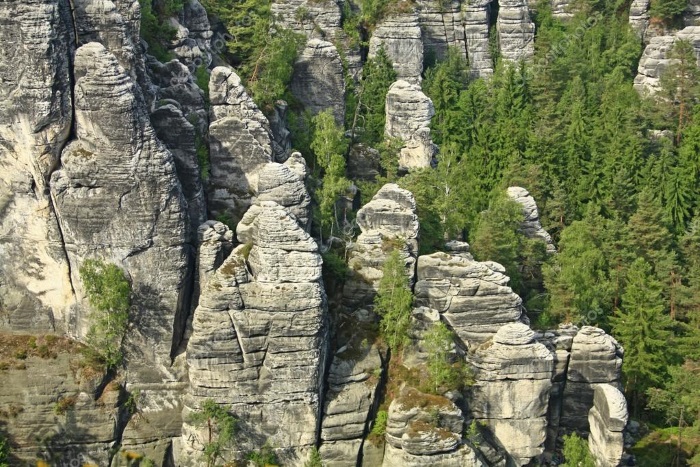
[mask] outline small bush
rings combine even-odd
[[[66,413],[70,409],[74,407],[77,401],[77,396],[67,396],[65,397],[61,397],[54,405],[53,410],[56,415],[62,415]]]
[[[271,444],[267,441],[261,448],[260,450],[250,452],[246,457],[250,462],[251,460],[256,467],[262,467],[275,466],[279,465],[279,462]]]

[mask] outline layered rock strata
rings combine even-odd
[[[464,2],[462,5],[462,14],[464,18],[464,33],[467,55],[468,60],[472,77],[478,78],[492,75],[494,66],[489,43],[490,5],[490,0],[475,0],[471,2]]]
[[[554,356],[549,349],[535,340],[535,333],[524,323],[514,323],[502,326],[491,340],[475,348],[469,356],[469,361],[475,371],[475,384],[468,390],[468,405],[471,415],[477,420],[485,423],[498,441],[506,450],[516,465],[524,465],[543,454],[547,423],[546,415],[554,366]]]
[[[411,193],[395,184],[386,184],[377,193],[370,202],[358,211],[356,219],[361,232],[349,253],[348,265],[351,271],[343,291],[343,303],[350,310],[372,305],[382,274],[382,268],[390,251],[397,249],[405,262],[406,272],[411,284],[415,281],[415,266],[418,248],[418,239],[419,227],[415,199]]]
[[[420,27],[423,33],[423,41],[426,58],[437,59],[445,58],[449,47],[456,47],[466,59],[466,51],[464,41],[464,29],[462,24],[461,11],[462,3],[458,0],[451,0],[447,2],[439,2],[435,0],[418,0],[417,3]]]
[[[508,187],[507,192],[508,196],[513,200],[519,203],[522,207],[524,219],[521,225],[521,230],[524,235],[529,238],[538,239],[542,240],[546,245],[546,249],[548,253],[556,253],[556,248],[549,233],[544,230],[540,222],[538,207],[534,199],[527,190],[521,187]]]
[[[509,279],[501,265],[493,262],[478,262],[467,252],[449,254],[440,252],[418,257],[417,272],[417,281],[415,287],[415,306],[424,306],[438,311],[465,345],[471,346],[487,341],[505,324],[518,322],[524,318],[521,298],[507,286]]]
[[[594,404],[589,413],[590,434],[588,440],[589,447],[598,467],[616,467],[620,464],[624,449],[624,436],[623,432],[628,422],[627,404],[624,395],[614,386],[607,384],[601,384],[594,387]]]
[[[496,26],[498,33],[500,53],[504,60],[515,62],[530,60],[534,54],[534,36],[535,26],[530,17],[527,0],[504,0],[499,3],[498,16]]]
[[[272,2],[271,7],[272,16],[278,19],[280,26],[305,35],[310,39],[333,40],[342,36],[341,18],[342,14],[342,3],[332,0],[286,0]]]
[[[398,79],[407,81],[415,84],[420,83],[423,69],[423,44],[421,30],[417,13],[398,14],[388,17],[378,24],[370,39],[369,50],[369,58],[374,57],[382,47],[392,63]]]
[[[291,93],[303,104],[305,109],[315,115],[330,108],[335,118],[337,124],[342,125],[345,118],[345,82],[343,66],[340,56],[336,48],[332,43],[312,38],[307,44],[294,65],[294,72],[290,86]]]
[[[210,99],[211,103],[209,133],[210,155],[210,176],[207,182],[208,208],[213,217],[224,216],[237,223],[251,204],[254,193],[258,192],[258,174],[266,164],[273,161],[273,154],[269,122],[248,95],[238,75],[231,68],[217,67],[212,72],[210,79]]]
[[[322,376],[326,351],[326,301],[321,279],[321,258],[316,244],[283,207],[273,202],[263,202],[263,210],[255,219],[257,234],[251,245],[240,245],[210,277],[203,288],[193,322],[193,333],[187,349],[190,387],[185,402],[183,435],[179,451],[184,459],[200,457],[207,431],[189,423],[189,414],[199,409],[205,400],[210,399],[223,406],[239,419],[240,433],[237,437],[236,449],[239,454],[260,447],[267,440],[278,449],[281,460],[299,464],[316,440],[321,410]]]
[[[433,158],[437,152],[437,147],[433,144],[430,134],[430,122],[435,113],[432,101],[422,91],[419,85],[410,83],[402,79],[392,84],[386,96],[386,112],[385,135],[391,138],[400,139],[404,144],[399,157],[399,168],[406,170],[431,166]]]

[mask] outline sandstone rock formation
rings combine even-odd
[[[420,466],[429,465],[434,466],[453,467],[464,466],[475,467],[484,465],[472,447],[461,439],[465,421],[461,410],[452,402],[444,397],[425,394],[408,387],[404,393],[394,400],[389,407],[385,439],[386,445],[382,467]]]
[[[72,118],[70,72],[70,57],[74,38],[69,6],[60,0],[33,0],[0,2],[0,39],[5,46],[0,64],[0,213],[0,239],[12,238],[12,242],[0,241],[0,310],[0,327],[17,331],[43,331],[64,330],[69,308],[75,301],[60,231],[48,190],[49,178],[59,161],[60,153],[69,136]]]
[[[244,215],[236,229],[238,241],[242,243],[252,243],[258,235],[255,221],[259,214],[264,211],[263,204],[268,201],[274,202],[286,208],[303,230],[308,231],[310,227],[310,209],[311,199],[305,186],[306,168],[305,162],[299,153],[295,153],[284,164],[274,163],[269,163],[263,167],[259,174],[258,187],[259,191],[253,204]]]
[[[401,150],[399,162],[399,167],[406,170],[414,168],[430,167],[433,158],[437,151],[430,137],[430,122],[435,112],[432,102],[422,91],[419,85],[410,83],[402,79],[392,84],[386,96],[386,115],[385,134],[391,138],[398,138],[404,142],[404,146]]]
[[[343,66],[338,51],[332,43],[315,39],[311,39],[307,44],[294,65],[294,73],[290,87],[292,94],[303,104],[305,109],[315,114],[327,109],[331,109],[338,125],[343,125],[345,114],[345,82]]]
[[[487,341],[505,324],[519,322],[523,317],[522,300],[507,284],[509,280],[502,266],[496,263],[475,261],[469,253],[458,253],[450,254],[440,252],[418,257],[417,280],[415,288],[415,306],[424,306],[438,311],[463,342],[470,346]]]
[[[184,63],[193,68],[202,67],[208,67],[212,61],[212,55],[210,42],[214,34],[213,34],[206,11],[198,0],[189,0],[184,2],[183,10],[179,18],[170,18],[170,24],[176,32],[176,37],[170,47],[173,53]]]
[[[369,57],[374,57],[379,49],[383,47],[396,72],[398,80],[404,80],[416,84],[420,82],[423,69],[423,43],[417,13],[411,13],[391,15],[378,24],[370,39]]]
[[[506,450],[516,465],[525,465],[532,459],[543,454],[547,423],[546,416],[552,376],[554,368],[554,356],[550,350],[535,340],[535,333],[524,323],[513,323],[502,326],[491,340],[475,348],[467,359],[475,370],[475,383],[468,391],[468,408],[474,418],[485,423]]]
[[[490,0],[475,0],[474,2],[462,2],[462,12],[464,19],[464,33],[466,45],[467,56],[472,76],[476,78],[492,76],[494,66],[489,44],[490,4]]]
[[[271,12],[274,18],[278,18],[280,26],[287,28],[306,35],[310,39],[320,39],[332,41],[342,35],[341,21],[342,11],[342,3],[334,0],[276,0],[271,3]]]
[[[700,26],[689,26],[671,35],[664,35],[651,38],[640,59],[638,67],[638,73],[634,81],[634,87],[639,93],[653,95],[660,90],[660,80],[663,74],[673,62],[668,56],[676,40],[680,39],[688,41],[692,44],[695,50],[696,56],[700,64]]]
[[[456,47],[466,56],[466,50],[464,46],[464,29],[462,23],[461,12],[462,2],[458,0],[452,0],[448,2],[439,2],[435,0],[418,0],[416,3],[418,8],[419,22],[423,35],[423,41],[426,58],[429,54],[437,60],[445,57],[449,47]]]
[[[382,268],[389,252],[393,249],[398,249],[405,262],[407,275],[412,285],[415,277],[415,266],[418,248],[417,242],[419,229],[415,200],[412,194],[395,184],[386,184],[377,193],[370,202],[358,211],[356,219],[361,232],[351,249],[348,262],[351,273],[344,287],[343,297],[346,307],[353,309],[371,305],[382,276]]]
[[[210,80],[210,98],[211,104],[209,134],[211,175],[207,183],[208,207],[212,216],[227,216],[235,223],[239,221],[250,205],[252,196],[258,191],[258,173],[265,165],[273,160],[269,122],[247,94],[237,74],[227,67],[217,67],[212,72]]]
[[[552,12],[553,16],[559,18],[563,19],[567,19],[573,17],[574,13],[573,9],[574,7],[573,2],[569,0],[552,0]]]
[[[280,457],[292,463],[305,459],[305,452],[315,442],[321,409],[321,396],[326,340],[326,302],[321,280],[321,260],[316,244],[283,207],[273,202],[263,202],[263,210],[255,220],[257,233],[251,246],[242,245],[236,248],[204,285],[193,321],[193,333],[187,349],[187,359],[189,366],[189,394],[185,401],[183,436],[179,450],[184,459],[197,458],[202,448],[204,432],[188,422],[188,414],[198,409],[204,400],[211,399],[224,406],[240,419],[239,426],[245,427],[237,438],[236,449],[240,452],[258,448],[268,439],[280,452]]]
[[[543,229],[539,218],[539,214],[536,202],[526,189],[519,187],[509,187],[506,192],[510,198],[522,205],[524,220],[521,225],[521,230],[525,236],[529,238],[540,239],[546,244],[547,253],[555,253],[556,249],[549,234]]]
[[[600,384],[594,388],[594,404],[589,413],[590,435],[588,439],[589,448],[596,461],[597,467],[617,467],[620,463],[624,448],[624,440],[623,431],[627,425],[628,417],[627,405],[624,395],[614,386],[607,384]]]
[[[583,326],[573,339],[565,389],[564,388],[560,425],[562,434],[574,430],[583,433],[588,432],[588,412],[593,405],[595,385],[606,384],[619,385],[623,350],[619,344],[602,330],[591,326]]]
[[[629,19],[630,25],[640,38],[644,38],[649,22],[649,18],[648,9],[650,4],[650,0],[633,0],[630,6]]]
[[[498,32],[500,53],[503,58],[508,61],[516,62],[524,60],[530,60],[534,54],[534,33],[535,27],[530,18],[528,4],[528,0],[506,0],[499,2],[499,7],[496,28]]]

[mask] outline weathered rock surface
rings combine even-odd
[[[415,84],[420,82],[423,69],[423,42],[417,13],[391,15],[378,24],[370,39],[369,56],[374,57],[382,46],[383,47],[396,72],[398,80],[405,80]]]
[[[476,78],[483,77],[487,77],[493,74],[493,60],[490,49],[489,42],[490,6],[490,0],[475,0],[474,2],[462,2],[462,14],[464,18],[464,33],[466,45],[467,55],[472,76]]]
[[[688,0],[686,9],[683,15],[684,26],[700,26],[700,1],[696,0]]]
[[[370,202],[358,211],[356,219],[361,231],[349,254],[348,264],[351,272],[343,291],[343,302],[348,309],[357,309],[364,306],[371,306],[382,275],[382,268],[390,251],[397,248],[405,262],[407,276],[412,285],[415,278],[415,266],[418,247],[418,235],[419,229],[415,199],[411,193],[395,184],[386,184],[377,193]]]
[[[468,406],[472,416],[476,419],[484,422],[517,465],[526,465],[531,459],[543,454],[547,423],[546,416],[554,364],[554,356],[550,350],[535,340],[535,333],[524,323],[514,323],[502,326],[491,340],[475,348],[468,358],[475,371],[475,383],[468,391]]]
[[[534,54],[534,34],[535,26],[530,17],[527,0],[504,0],[499,3],[498,16],[496,26],[498,32],[500,53],[504,60],[515,62],[530,60]]]
[[[640,38],[644,38],[646,30],[649,24],[649,18],[648,9],[650,4],[650,0],[633,0],[630,6],[629,19],[630,25]]]
[[[316,244],[283,206],[266,201],[256,220],[258,234],[250,247],[238,246],[209,279],[203,289],[193,321],[193,333],[187,349],[190,387],[183,416],[185,423],[179,451],[183,459],[194,458],[201,454],[204,431],[187,423],[189,413],[198,409],[204,399],[212,399],[228,408],[240,421],[241,432],[237,439],[237,453],[257,448],[268,439],[280,452],[280,458],[293,463],[305,458],[305,453],[315,441],[320,414],[321,384],[325,358],[326,332],[325,320],[326,302],[321,280],[321,258]]]
[[[584,433],[588,431],[588,412],[593,405],[595,385],[607,383],[615,386],[619,384],[623,350],[619,344],[602,330],[591,326],[583,326],[573,339],[565,389],[564,389],[562,410],[560,422],[561,433],[566,433],[574,430]]]
[[[416,3],[418,8],[419,22],[423,35],[423,41],[426,58],[429,54],[436,59],[440,59],[446,56],[449,47],[457,47],[466,59],[466,50],[464,40],[464,29],[462,25],[461,10],[462,3],[458,0],[452,0],[442,3],[435,0],[418,0]]]
[[[552,12],[553,16],[558,18],[565,19],[570,18],[574,16],[574,3],[570,0],[551,0],[552,8]]]
[[[681,39],[689,41],[695,49],[696,57],[700,63],[700,26],[689,26],[671,35],[664,35],[651,38],[640,59],[638,67],[638,73],[634,81],[634,87],[639,93],[652,95],[660,91],[660,80],[663,74],[674,61],[668,57],[676,40]]]
[[[590,434],[588,440],[589,448],[595,459],[597,467],[616,467],[620,464],[624,448],[624,440],[623,431],[627,425],[628,417],[627,405],[624,395],[614,386],[607,384],[601,384],[594,387],[594,406],[590,409],[588,418],[590,427]]]
[[[460,409],[452,402],[444,397],[425,394],[408,387],[404,393],[392,402],[389,408],[385,438],[386,442],[386,450],[382,466],[388,467],[432,465],[441,466],[479,466],[484,465],[471,447],[462,440],[464,418]]]
[[[301,228],[308,232],[310,225],[310,209],[311,199],[305,186],[306,168],[305,162],[299,153],[294,153],[284,164],[274,163],[269,163],[260,171],[258,185],[259,192],[253,204],[244,215],[236,229],[237,240],[242,243],[252,243],[259,234],[255,220],[266,209],[262,206],[267,201],[272,201],[286,208],[293,216]]]
[[[54,328],[64,329],[69,307],[74,303],[66,257],[62,247],[61,234],[47,189],[51,173],[58,164],[60,153],[69,135],[72,115],[69,62],[74,40],[70,11],[66,2],[55,0],[32,0],[0,2],[0,39],[4,45],[0,57],[0,239],[0,310],[0,327],[14,330],[51,332]]]
[[[198,0],[188,0],[184,2],[183,10],[178,18],[170,18],[170,26],[174,28],[176,32],[176,36],[174,40],[170,45],[172,52],[184,63],[190,66],[194,69],[201,66],[208,67],[212,61],[211,40],[214,35],[205,9]]]
[[[418,257],[417,280],[415,288],[415,306],[423,306],[439,311],[460,339],[468,346],[481,343],[489,339],[505,324],[517,322],[523,319],[522,299],[507,286],[509,279],[504,273],[503,267],[494,262],[476,262],[469,253],[461,253],[449,254],[440,252]]]
[[[405,144],[401,150],[399,162],[399,167],[405,169],[429,167],[437,150],[430,137],[430,121],[435,113],[432,101],[422,91],[419,85],[410,83],[401,79],[392,84],[386,96],[386,116],[385,133],[388,137],[401,139]]]
[[[345,81],[343,67],[338,51],[332,43],[312,38],[307,44],[294,65],[294,72],[290,86],[291,93],[303,104],[305,109],[313,114],[317,114],[327,109],[331,110],[338,124],[343,125],[345,114]]]
[[[280,26],[287,28],[306,35],[310,39],[332,40],[342,35],[341,21],[342,11],[342,3],[331,0],[277,0],[271,3],[271,12],[274,18],[278,18]]]
[[[380,154],[377,150],[358,142],[351,147],[348,155],[347,168],[348,177],[352,180],[363,180],[374,181],[380,173]]]
[[[536,239],[541,239],[546,245],[547,252],[552,253],[557,252],[551,237],[542,227],[540,221],[538,208],[534,199],[527,190],[521,187],[508,187],[507,192],[508,196],[515,201],[521,204],[524,217],[524,220],[521,225],[521,230],[526,237]]]
[[[369,347],[357,337],[339,349],[333,359],[328,375],[328,389],[325,396],[321,434],[322,445],[320,451],[325,465],[337,467],[345,466],[352,467],[356,466],[366,428],[375,405],[382,367],[382,359],[379,349],[373,345]]]
[[[212,216],[228,216],[235,224],[239,221],[252,202],[252,197],[258,190],[258,174],[265,165],[273,160],[269,122],[247,94],[237,74],[229,68],[217,67],[212,72],[210,80],[210,98],[211,104],[209,134],[211,175],[207,182],[208,208]]]

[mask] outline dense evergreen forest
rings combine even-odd
[[[633,449],[641,465],[668,465],[681,460],[700,466],[700,291],[700,74],[691,44],[678,40],[672,52],[677,60],[661,80],[662,91],[655,97],[641,96],[632,86],[643,44],[627,23],[628,2],[608,0],[580,0],[571,20],[554,19],[549,1],[539,2],[533,10],[536,27],[535,56],[531,63],[519,65],[501,63],[494,43],[495,71],[490,79],[472,79],[465,59],[455,50],[439,61],[427,53],[422,90],[432,99],[436,112],[431,125],[433,139],[440,149],[433,168],[398,173],[397,142],[384,138],[384,106],[387,89],[397,77],[383,52],[365,63],[361,81],[348,80],[345,127],[338,126],[330,112],[312,117],[298,105],[288,91],[294,60],[303,40],[293,32],[276,28],[266,0],[203,0],[206,10],[232,34],[224,58],[238,68],[257,104],[265,111],[280,97],[290,102],[289,124],[295,148],[303,154],[313,171],[311,187],[315,198],[314,235],[323,238],[347,236],[352,214],[339,215],[338,202],[358,187],[364,204],[386,181],[394,181],[416,195],[421,225],[421,254],[440,250],[448,239],[468,240],[477,259],[503,263],[535,326],[545,330],[566,322],[599,326],[609,332],[625,347],[624,386],[632,417],[648,428],[648,435]],[[345,47],[367,48],[364,41],[380,17],[398,5],[390,0],[362,0],[362,4],[345,3]],[[526,238],[519,232],[522,210],[504,194],[508,186],[525,186],[538,202],[543,226],[553,236],[559,253],[549,256],[541,243]],[[358,142],[379,150],[383,174],[374,182],[350,181],[345,169],[349,148]],[[342,247],[324,253],[327,284],[341,284],[346,269]],[[144,34],[152,45],[158,35],[169,33],[158,17],[179,6],[172,0],[164,11],[144,13]],[[659,21],[674,24],[686,2],[652,0],[652,13]]]

